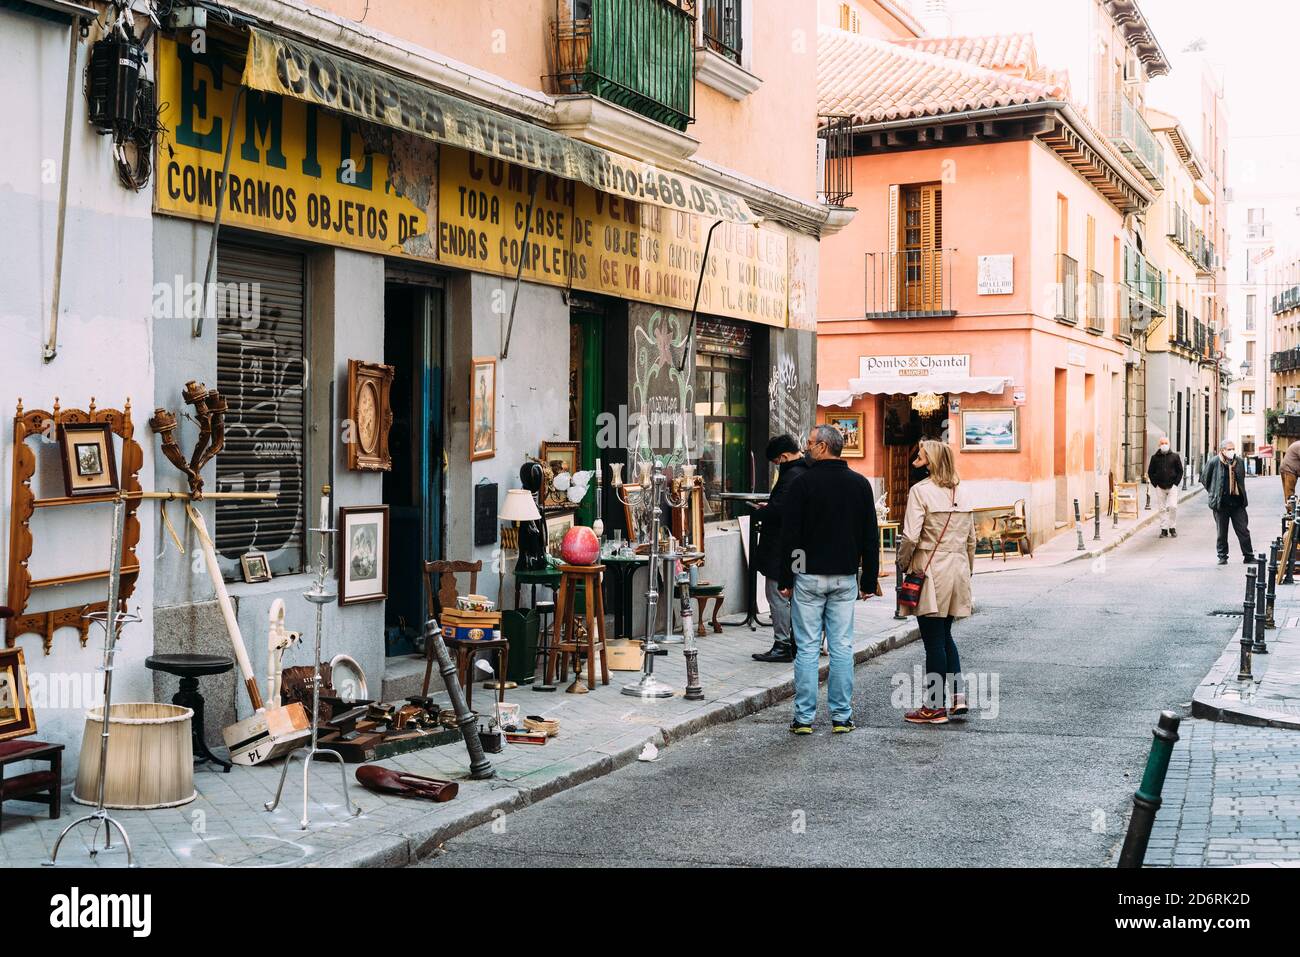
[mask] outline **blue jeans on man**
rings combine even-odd
[[[794,676],[795,682],[794,722],[811,726],[816,715],[822,638],[824,634],[829,651],[828,707],[832,720],[848,720],[852,715],[853,671],[852,639],[854,615],[859,589],[856,575],[827,575],[795,574],[791,606],[795,648]]]

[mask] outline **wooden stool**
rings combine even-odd
[[[606,652],[605,618],[601,582],[604,566],[599,564],[590,566],[559,565],[562,576],[557,598],[553,637],[547,661],[546,683],[553,683],[557,658],[559,662],[561,679],[567,677],[567,654],[574,655],[575,675],[579,668],[579,652],[586,650],[587,656],[588,688],[595,686],[595,659],[598,650],[603,684],[608,685],[610,681]],[[582,588],[586,634],[586,642],[580,642],[576,635],[576,600],[578,588]]]
[[[688,588],[690,596],[696,600],[698,611],[698,620],[697,627],[699,632],[703,634],[705,622],[707,605],[711,599],[715,601],[711,623],[715,633],[722,633],[718,618],[724,599],[724,586],[720,584],[713,584],[706,582],[701,582]]]
[[[14,800],[31,801],[48,805],[50,819],[59,819],[61,812],[61,761],[64,745],[31,740],[21,741],[15,740],[0,743],[0,826],[2,826],[2,810],[4,802]],[[48,770],[25,773],[6,780],[4,774],[4,766],[25,761],[39,761],[48,764]]]

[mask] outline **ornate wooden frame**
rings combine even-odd
[[[348,359],[348,418],[352,426],[351,440],[347,444],[347,461],[349,470],[390,471],[392,466],[389,438],[394,416],[391,406],[391,390],[395,373],[394,366]],[[361,435],[359,417],[363,393],[371,393],[376,419],[376,432],[371,448],[366,448]]]
[[[19,398],[14,419],[13,464],[7,600],[15,615],[5,622],[5,647],[13,648],[20,634],[35,633],[43,635],[45,655],[51,654],[54,632],[61,627],[76,627],[83,647],[87,643],[89,624],[82,616],[88,612],[106,610],[106,600],[25,615],[33,589],[107,579],[110,573],[106,569],[33,580],[28,568],[34,545],[31,522],[37,508],[80,506],[112,502],[119,493],[115,491],[94,496],[37,498],[30,485],[36,469],[36,453],[26,440],[34,436],[54,436],[62,424],[105,423],[123,442],[120,466],[120,491],[125,500],[120,597],[122,609],[133,591],[140,571],[136,550],[141,532],[137,513],[141,501],[139,475],[144,460],[141,446],[135,441],[129,398],[122,409],[97,408],[93,396],[88,409],[61,408],[56,396],[52,412],[40,409],[25,410]]]

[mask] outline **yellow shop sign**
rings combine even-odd
[[[234,136],[222,223],[376,253],[431,259],[434,253],[436,149],[402,150],[404,165],[380,152],[367,153],[359,135],[348,129],[337,115],[299,100],[246,89],[235,115],[235,97],[240,85],[240,66],[220,53],[215,43],[204,53],[160,37],[157,56],[158,101],[163,104],[156,170],[155,210],[205,221],[213,221],[228,141]]]
[[[711,219],[610,195],[585,185],[445,145],[440,152],[437,253],[440,263],[512,277],[521,269],[524,280],[544,283],[688,310],[692,307]],[[788,236],[781,228],[721,222],[714,234],[698,302],[701,312],[785,328],[788,315]]]

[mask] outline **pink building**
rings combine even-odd
[[[959,466],[979,505],[1008,506],[1023,500],[1033,541],[1040,543],[1072,520],[1074,500],[1090,516],[1096,492],[1105,503],[1114,485],[1124,480],[1126,365],[1137,360],[1129,342],[1134,311],[1163,309],[1160,284],[1141,286],[1141,259],[1125,220],[1153,202],[1149,185],[1071,105],[1061,79],[1037,64],[1029,38],[946,38],[940,42],[883,39],[825,28],[819,35],[820,113],[851,116],[854,222],[823,244],[818,329],[819,414],[861,434],[859,468],[887,496],[893,516],[901,515],[918,438],[943,438],[959,452]]]

